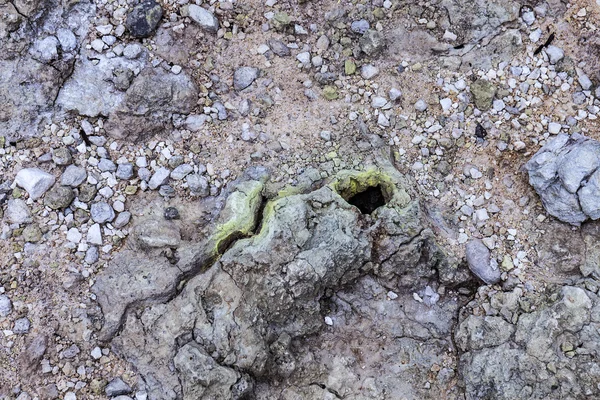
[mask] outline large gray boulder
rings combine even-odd
[[[547,212],[560,220],[577,226],[588,219],[600,219],[600,173],[598,169],[600,165],[600,142],[576,133],[572,135],[560,134],[551,140],[537,152],[529,162],[525,164],[525,169],[529,175],[529,182],[539,195]]]

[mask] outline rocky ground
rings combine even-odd
[[[0,398],[13,399],[526,399],[600,399],[600,224],[600,132],[597,119],[600,112],[600,1],[477,0],[267,1],[0,0]]]

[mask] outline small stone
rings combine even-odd
[[[333,326],[333,321],[331,317],[327,316],[324,319],[325,324],[329,326]]]
[[[529,9],[525,9],[522,13],[521,17],[525,24],[529,26],[533,24],[534,23],[536,18],[535,13],[533,10]]]
[[[550,64],[554,64],[553,65],[557,63],[564,58],[564,51],[560,48],[556,46],[552,45],[549,45],[545,50],[545,51],[548,56]]]
[[[478,79],[471,85],[470,89],[472,94],[473,94],[475,106],[482,111],[487,111],[492,107],[493,99],[496,93],[496,88],[491,82],[482,79]]]
[[[201,115],[190,115],[186,118],[185,123],[185,128],[193,132],[198,132],[204,124],[208,121],[210,121],[211,117],[207,115],[203,114],[199,114]],[[145,167],[145,165],[143,166],[138,165],[138,167]]]
[[[126,27],[133,37],[140,38],[145,38],[151,36],[156,29],[163,15],[163,11],[161,6],[153,0],[147,0],[135,6],[127,16],[125,24]]]
[[[128,59],[135,59],[141,54],[142,50],[142,46],[136,43],[131,43],[133,44],[129,44],[124,48],[123,53],[123,55]]]
[[[356,65],[354,61],[350,60],[345,60],[344,67],[344,71],[346,75],[353,75],[356,71]]]
[[[72,156],[69,150],[68,149],[63,147],[55,150],[52,153],[52,159],[56,165],[62,166],[71,164],[72,162]]]
[[[96,346],[91,352],[91,356],[96,360],[100,359],[102,356],[102,352],[100,348],[101,347]]]
[[[171,172],[170,176],[171,178],[176,180],[180,180],[184,178],[190,173],[193,172],[194,168],[189,164],[182,164],[178,166]]]
[[[38,225],[36,224],[30,224],[25,227],[22,233],[23,239],[27,242],[32,243],[36,243],[42,240],[42,233]]]
[[[209,184],[207,178],[202,176],[198,174],[191,174],[186,177],[186,181],[189,189],[190,189],[192,195],[203,197],[209,196],[209,189],[210,191]]]
[[[248,87],[258,78],[259,72],[259,68],[249,67],[240,67],[234,72],[233,83],[235,91],[240,91]]]
[[[98,164],[98,168],[103,172],[113,172],[117,170],[117,167],[113,161],[105,158],[102,158]]]
[[[199,6],[194,4],[190,4],[188,8],[189,16],[192,20],[198,24],[201,28],[211,33],[216,33],[219,28],[219,22],[217,18],[209,11]]]
[[[399,89],[393,88],[389,90],[389,97],[391,101],[395,101],[399,99],[402,95],[402,93]]]
[[[276,39],[272,39],[268,41],[268,45],[272,52],[278,56],[281,57],[291,56],[291,52],[287,45],[281,41]]]
[[[451,109],[452,105],[452,100],[449,98],[445,98],[440,100],[440,104],[442,108],[443,111],[448,111]]]
[[[119,213],[117,217],[113,223],[113,226],[118,229],[119,229],[125,226],[129,223],[131,217],[131,213],[127,211],[126,211]]]
[[[29,332],[30,328],[30,321],[25,316],[24,318],[20,318],[16,320],[12,329],[15,334],[25,334]]]
[[[166,207],[164,211],[164,218],[168,220],[173,220],[180,219],[180,215],[178,210],[174,207]]]
[[[593,84],[589,77],[588,76],[584,74],[580,74],[578,78],[579,83],[583,90],[590,90]]]
[[[72,345],[62,352],[62,355],[64,358],[71,359],[78,355],[80,352],[80,350],[78,346],[74,344]]]
[[[552,134],[557,134],[561,132],[562,126],[560,123],[552,122],[548,124],[548,132]]]
[[[61,185],[66,186],[72,187],[74,188],[79,186],[85,181],[87,177],[87,173],[84,168],[73,165],[69,165],[62,174],[61,179]]]
[[[80,231],[76,228],[70,228],[67,232],[66,239],[71,242],[74,243],[78,243],[82,240],[82,235]]]
[[[90,246],[86,252],[86,254],[84,260],[87,264],[91,265],[95,263],[99,260],[99,256],[98,247],[94,246]]]
[[[1,294],[0,295],[0,317],[6,317],[12,312],[13,306],[12,308],[12,303],[9,297],[5,295]]]
[[[378,75],[380,70],[376,67],[370,64],[366,64],[361,67],[361,76],[365,79],[371,79]]]
[[[427,103],[423,100],[418,100],[415,104],[414,106],[416,110],[420,112],[424,112],[428,107]]]
[[[100,224],[111,221],[115,218],[115,214],[113,209],[108,203],[104,202],[93,203],[90,209],[91,216],[93,221]]]
[[[110,397],[128,394],[132,392],[132,390],[130,386],[124,382],[121,378],[118,377],[111,380],[105,388],[105,392],[106,396]]]
[[[385,45],[385,40],[382,34],[379,31],[368,29],[359,40],[360,49],[369,56],[374,56],[382,50]]]
[[[133,165],[130,163],[122,163],[124,164],[119,164],[116,171],[116,177],[120,179],[127,180],[131,179],[133,177],[134,169]]]
[[[148,187],[153,190],[157,189],[160,186],[166,183],[170,175],[170,170],[166,168],[162,167],[161,167],[154,173],[148,183]]]
[[[100,246],[102,245],[102,237],[100,225],[101,224],[97,223],[92,225],[91,225],[87,233],[87,237],[86,238],[88,243]]]
[[[70,187],[57,185],[49,191],[46,195],[44,200],[44,204],[54,210],[64,209],[69,206],[75,197],[75,193]]]
[[[20,170],[15,177],[15,183],[27,191],[31,199],[35,200],[39,198],[54,185],[55,180],[54,176],[38,168],[26,168]]]
[[[351,23],[351,30],[354,32],[362,35],[370,29],[370,25],[368,21],[364,19],[360,19],[362,20],[355,21]]]
[[[31,212],[28,206],[24,200],[20,199],[9,199],[6,212],[6,216],[9,222],[13,224],[21,224],[28,223],[32,221]]]
[[[468,265],[470,270],[484,282],[489,285],[494,284],[500,281],[501,274],[497,266],[494,270],[490,257],[490,251],[482,241],[478,239],[471,239],[466,245],[466,256]]]
[[[64,28],[59,28],[56,35],[61,47],[64,52],[71,52],[77,48],[77,38],[71,30]]]

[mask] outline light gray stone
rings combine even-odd
[[[15,178],[15,183],[27,191],[31,199],[35,200],[43,196],[45,192],[53,186],[55,181],[54,176],[38,168],[24,168],[18,172]]]
[[[171,172],[169,169],[163,167],[159,167],[152,176],[148,183],[148,187],[153,190],[157,189],[157,188],[166,183],[169,177]]]
[[[12,303],[10,299],[7,295],[1,294],[0,295],[0,317],[7,317],[12,312],[13,306],[12,308]]]
[[[501,277],[501,272],[497,265],[493,265],[490,255],[490,251],[480,239],[471,239],[466,245],[465,252],[468,265],[470,270],[479,278],[488,285],[494,284],[499,282]]]
[[[131,393],[132,391],[131,387],[120,378],[116,377],[109,382],[105,388],[105,392],[106,396],[111,397],[115,396],[124,395]]]
[[[115,218],[115,214],[113,209],[108,203],[104,202],[99,202],[91,205],[90,212],[93,221],[97,223],[102,224],[106,222],[111,222]]]
[[[564,51],[560,48],[556,46],[552,45],[548,45],[550,46],[546,47],[545,51],[548,56],[550,64],[555,64],[557,63],[564,58]]]
[[[259,68],[245,66],[239,68],[234,72],[233,81],[234,88],[236,91],[240,91],[248,87],[258,78],[259,74]]]
[[[22,224],[31,222],[32,220],[31,210],[25,201],[21,199],[9,199],[7,206],[6,212],[6,216],[9,222],[15,224]]]
[[[87,177],[87,173],[84,168],[73,165],[69,165],[62,174],[61,179],[61,185],[65,186],[69,186],[74,188],[79,186],[84,183]]]
[[[211,33],[216,33],[219,28],[219,23],[217,18],[209,11],[199,6],[194,4],[190,4],[188,8],[189,17],[203,29]]]

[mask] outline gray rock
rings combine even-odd
[[[24,351],[22,351],[19,357],[19,362],[24,370],[32,373],[36,372],[39,367],[39,364],[47,348],[47,337],[40,335],[38,335],[31,340]]]
[[[25,201],[21,199],[9,199],[7,206],[6,212],[6,216],[9,222],[15,224],[21,224],[28,223],[32,221],[31,211]]]
[[[125,47],[123,51],[123,56],[131,60],[135,59],[142,53],[143,49],[141,45],[137,43],[131,43],[126,46]]]
[[[14,333],[19,334],[25,334],[29,333],[30,327],[30,322],[28,318],[24,317],[16,320],[12,329]]]
[[[90,211],[91,217],[94,222],[102,224],[106,222],[111,222],[115,218],[115,214],[113,209],[108,203],[104,202],[99,202],[91,205]]]
[[[199,6],[191,3],[188,7],[189,17],[203,29],[211,33],[216,33],[219,28],[219,24],[218,20],[212,13],[205,9]]]
[[[185,125],[186,129],[191,130],[189,131],[195,132],[199,131],[204,124],[205,123],[211,119],[210,116],[203,114],[199,114],[201,115],[190,115],[186,118]]]
[[[35,200],[43,196],[45,192],[53,186],[55,181],[54,176],[38,168],[27,168],[19,170],[15,178],[15,183],[27,191],[31,199]]]
[[[98,164],[98,168],[103,172],[109,171],[107,172],[112,172],[116,171],[117,167],[113,161],[105,158],[102,158]]]
[[[78,187],[83,183],[84,183],[87,177],[87,173],[84,168],[73,165],[69,165],[62,174],[61,179],[61,185],[73,187],[73,188]]]
[[[291,52],[287,45],[283,42],[279,40],[275,39],[268,40],[268,44],[271,50],[275,54],[281,57],[286,57],[291,55]]]
[[[156,29],[163,15],[162,7],[156,2],[152,0],[145,0],[140,4],[136,5],[127,16],[125,24],[126,27],[132,36],[138,38],[143,38],[150,37]]]
[[[360,48],[363,52],[369,56],[374,56],[381,52],[385,45],[385,39],[381,33],[375,30],[367,30],[359,40]]]
[[[422,112],[426,111],[428,107],[428,104],[423,100],[421,99],[417,101],[414,106],[417,111]]]
[[[74,191],[69,187],[57,185],[47,193],[44,199],[44,204],[54,210],[64,209],[69,206],[74,199],[75,195]]]
[[[116,377],[109,382],[105,388],[105,392],[106,396],[111,397],[115,396],[124,395],[131,393],[132,391],[131,387],[126,383],[119,377]]]
[[[572,135],[560,134],[551,140],[536,153],[529,162],[525,164],[525,168],[529,175],[529,182],[534,188],[540,197],[545,208],[549,213],[562,221],[577,225],[589,218],[596,219],[600,217],[600,211],[597,200],[599,180],[597,172],[600,165],[600,143],[576,133]]]
[[[117,178],[125,180],[130,180],[133,176],[133,171],[134,173],[133,165],[130,163],[122,163],[124,164],[119,164],[117,168],[116,173]]]
[[[0,317],[7,317],[12,312],[13,306],[12,308],[12,303],[10,299],[7,295],[1,294],[0,295]]]
[[[471,84],[470,89],[473,95],[473,99],[476,107],[481,111],[485,111],[489,110],[492,106],[493,100],[497,89],[490,81],[479,79]]]
[[[163,248],[167,247],[172,248],[177,248],[181,243],[181,235],[180,230],[177,224],[171,221],[162,219],[147,219],[137,224],[133,229],[133,235],[138,244],[142,248]]]
[[[186,177],[189,173],[193,172],[194,168],[189,164],[182,164],[178,166],[171,172],[170,176],[171,178],[176,180],[180,180]]]
[[[64,52],[70,52],[74,51],[77,47],[78,43],[77,39],[75,35],[71,30],[64,28],[59,28],[56,35],[61,47]]]
[[[113,224],[115,228],[119,229],[127,225],[129,222],[131,218],[131,213],[127,211],[126,211],[119,213]]]
[[[494,284],[499,282],[501,277],[501,272],[500,270],[490,257],[490,251],[482,241],[478,239],[472,239],[466,244],[466,248],[465,250],[467,262],[470,270],[479,278],[488,285]]]
[[[198,98],[198,88],[190,77],[182,71],[176,75],[165,71],[161,68],[147,68],[134,79],[120,104],[113,109],[104,128],[113,138],[135,140],[153,135],[161,132],[171,124],[171,118],[173,113],[185,115],[190,113],[196,105]]]
[[[550,64],[556,64],[561,60],[564,58],[564,51],[560,48],[556,46],[552,45],[550,45],[545,48],[545,51],[548,56]]]
[[[244,66],[239,68],[234,72],[233,81],[234,88],[236,91],[240,91],[248,87],[258,78],[259,74],[259,69],[257,68]]]
[[[30,51],[33,58],[43,63],[49,63],[52,61],[57,60],[59,56],[58,53],[59,42],[57,38],[53,36],[50,36],[43,39],[36,41]]]
[[[68,148],[63,147],[57,149],[52,152],[52,159],[54,163],[60,166],[68,165],[72,163],[72,156]]]
[[[355,21],[354,20],[351,24],[351,30],[354,32],[362,35],[370,29],[370,25],[368,21],[363,19]]]
[[[186,177],[186,181],[189,189],[190,189],[192,195],[203,197],[209,196],[209,189],[210,191],[209,184],[207,178],[202,176],[198,174],[191,174]]]
[[[378,75],[380,70],[376,67],[370,64],[366,64],[361,67],[361,76],[365,79],[371,79]]]
[[[62,357],[63,357],[67,359],[72,359],[76,357],[80,352],[80,351],[79,347],[75,344],[74,344],[69,347],[61,352]]]
[[[155,171],[148,183],[148,187],[153,190],[157,189],[160,186],[166,183],[169,177],[171,172],[168,168],[161,167]]]
[[[86,254],[84,260],[87,264],[91,265],[95,263],[99,260],[99,255],[98,248],[95,246],[90,246],[86,252]],[[115,225],[118,218],[118,216],[116,221],[115,219]]]

